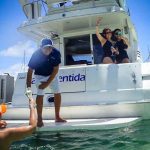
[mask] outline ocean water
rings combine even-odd
[[[46,132],[38,134],[33,134],[32,136],[28,137],[23,140],[16,142],[11,145],[11,150],[150,150],[150,120],[144,120],[134,125],[129,127],[111,130],[99,130],[95,131],[83,130],[72,131],[58,132]]]

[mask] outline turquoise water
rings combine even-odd
[[[117,129],[113,130],[93,131],[82,130],[78,131],[56,132],[47,132],[40,134],[35,134],[23,140],[13,143],[11,147],[11,150],[150,150],[150,120],[146,120],[140,122],[135,125],[124,128]]]

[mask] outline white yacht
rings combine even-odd
[[[62,57],[62,62],[59,73],[60,88],[62,93],[62,101],[61,114],[64,118],[68,119],[68,123],[62,124],[54,123],[54,100],[53,95],[49,89],[46,89],[44,98],[43,119],[44,117],[45,126],[39,129],[39,131],[56,130],[85,129],[109,129],[126,126],[136,122],[142,119],[150,119],[150,63],[143,63],[140,58],[140,53],[138,50],[138,43],[137,34],[134,26],[131,20],[129,11],[124,0],[57,0],[39,0],[35,1],[29,0],[19,0],[20,3],[27,20],[21,24],[18,30],[39,44],[41,39],[47,37],[53,39],[55,47],[60,50]],[[100,62],[103,53],[95,34],[96,19],[99,17],[103,17],[100,27],[101,32],[106,27],[107,27],[113,30],[117,28],[121,29],[125,37],[127,37],[131,45],[128,51],[129,58],[131,63],[125,64],[103,64]],[[19,73],[16,81],[11,105],[8,106],[8,111],[2,118],[7,119],[10,126],[14,126],[27,122],[29,116],[28,101],[25,95],[26,83],[26,73]],[[32,84],[33,96],[36,97],[36,92],[34,76],[33,75]],[[98,63],[96,58],[98,58],[99,62]]]

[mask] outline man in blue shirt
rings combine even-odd
[[[42,127],[44,125],[42,119],[42,111],[43,103],[44,89],[48,87],[49,86],[52,90],[54,94],[55,106],[55,121],[58,122],[66,122],[66,120],[62,119],[59,114],[60,110],[61,100],[61,95],[59,89],[59,82],[57,76],[57,74],[59,70],[59,65],[61,62],[61,57],[60,53],[57,49],[53,47],[53,42],[49,39],[46,38],[41,41],[41,48],[34,52],[30,60],[28,65],[29,67],[27,75],[27,89],[26,93],[29,94],[33,93],[32,92],[31,89],[31,85],[33,70],[34,72],[34,73],[37,89],[37,96],[36,100],[37,106],[38,122],[37,125],[38,127]]]

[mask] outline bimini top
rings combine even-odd
[[[22,5],[23,9],[25,14],[29,20],[33,19],[37,19],[38,17],[50,15],[61,13],[63,13],[78,10],[82,10],[90,8],[98,8],[102,7],[102,9],[106,8],[111,10],[111,7],[117,7],[117,8],[127,12],[126,0],[66,0],[68,1],[62,0],[44,0],[46,1],[40,0],[35,1],[25,0],[19,0],[21,5]],[[43,13],[44,12],[46,13]]]

